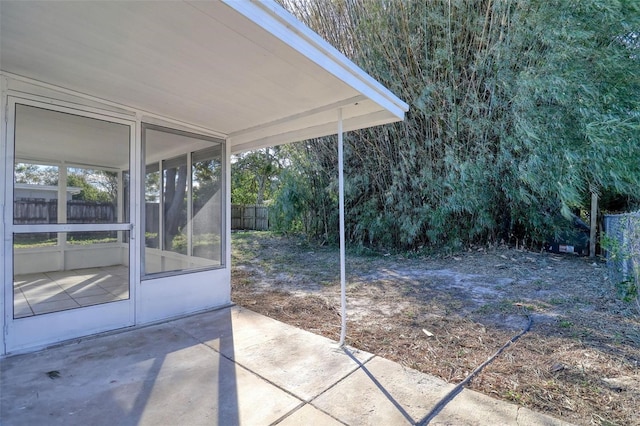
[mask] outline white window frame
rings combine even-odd
[[[220,162],[221,170],[220,175],[222,180],[220,188],[221,194],[220,201],[220,264],[216,265],[150,273],[146,273],[145,262],[145,253],[146,247],[145,243],[140,243],[140,281],[150,281],[154,279],[227,268],[227,211],[226,207],[227,199],[227,181],[226,140],[221,138],[193,131],[188,131],[151,123],[143,121],[141,125],[141,161],[139,168],[143,174],[140,178],[141,187],[140,193],[145,195],[146,153],[146,129],[210,142],[220,145]],[[174,152],[169,156],[152,163],[158,165],[160,179],[159,210],[158,250],[170,256],[172,252],[164,250],[164,183],[163,162],[186,154],[187,160],[187,171],[188,175],[187,184],[187,223],[188,255],[191,256],[192,230],[192,210],[193,196],[191,175],[192,171],[192,149],[181,153]],[[144,233],[146,228],[145,213],[141,207],[140,213],[141,221],[140,220],[141,238],[145,238]]]

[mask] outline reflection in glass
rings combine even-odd
[[[68,167],[67,172],[67,189],[74,189],[70,191],[71,197],[67,197],[67,223],[114,223],[121,222],[118,217],[118,181],[120,177],[118,173],[111,171],[73,167]]]
[[[14,225],[53,224],[123,223],[124,218],[119,205],[129,194],[118,194],[119,187],[124,187],[120,170],[128,168],[129,162],[130,138],[129,127],[122,124],[24,105],[16,105],[14,181]]]
[[[114,243],[118,242],[118,231],[87,231],[85,232],[79,232],[67,233],[67,244],[79,246],[84,245]]]
[[[58,182],[58,166],[21,162],[17,162],[14,167],[14,224],[19,225],[43,224],[58,223],[58,197],[59,193]]]
[[[14,235],[14,248],[22,249],[46,247],[54,246],[58,245],[58,233],[40,233],[18,234]]]
[[[224,227],[223,190],[223,153],[221,141],[173,130],[147,125],[143,130],[146,162],[145,187],[145,246],[143,268],[143,276],[158,273],[175,272],[218,267],[223,264],[223,231]]]
[[[145,246],[152,248],[159,248],[160,212],[160,173],[158,163],[147,165],[145,176],[145,208],[144,212],[145,228]]]
[[[185,234],[187,219],[187,156],[185,155],[179,157],[163,161],[163,219],[163,246],[164,250],[171,251],[182,254],[187,254],[187,238]]]
[[[130,143],[131,129],[129,125],[16,103],[15,116],[13,227],[13,318],[19,318],[128,299],[129,295],[129,230],[109,231],[110,226],[125,221],[124,205],[128,206],[128,184],[123,181],[125,174],[121,171],[130,169]],[[31,232],[35,229],[47,232]],[[55,232],[62,229],[68,232]]]
[[[221,187],[222,181],[221,176],[222,166],[221,149],[219,145],[210,148],[192,153],[192,189],[193,193],[192,200],[192,230],[191,251],[193,256],[221,262],[221,249],[222,221],[221,214],[222,210]]]

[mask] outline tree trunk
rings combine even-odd
[[[164,208],[164,225],[164,249],[171,250],[173,246],[173,239],[179,232],[179,227],[181,220],[182,209],[185,201],[187,170],[186,164],[177,168],[166,169]]]

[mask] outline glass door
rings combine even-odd
[[[10,99],[9,143],[14,155],[5,167],[13,173],[12,185],[7,192],[12,194],[13,213],[8,233],[12,236],[10,280],[11,290],[6,311],[8,325],[7,350],[34,346],[134,324],[133,282],[135,278],[132,270],[134,249],[130,246],[134,240],[130,194],[135,136],[135,123],[123,119],[20,99]]]

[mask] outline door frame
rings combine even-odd
[[[136,324],[136,297],[140,283],[138,266],[140,261],[139,239],[140,227],[134,225],[140,221],[139,203],[141,186],[138,180],[140,175],[139,169],[141,146],[139,135],[139,121],[134,117],[100,109],[23,93],[6,93],[4,148],[5,156],[0,171],[4,171],[4,201],[3,222],[4,240],[1,248],[4,272],[2,276],[4,299],[4,354],[14,353],[46,346],[50,344],[103,331],[132,326]],[[13,225],[13,200],[15,128],[16,105],[25,105],[129,126],[129,223],[92,224]],[[42,232],[64,232],[94,230],[129,231],[129,299],[90,306],[14,319],[13,280],[13,232],[31,232],[35,230]]]

